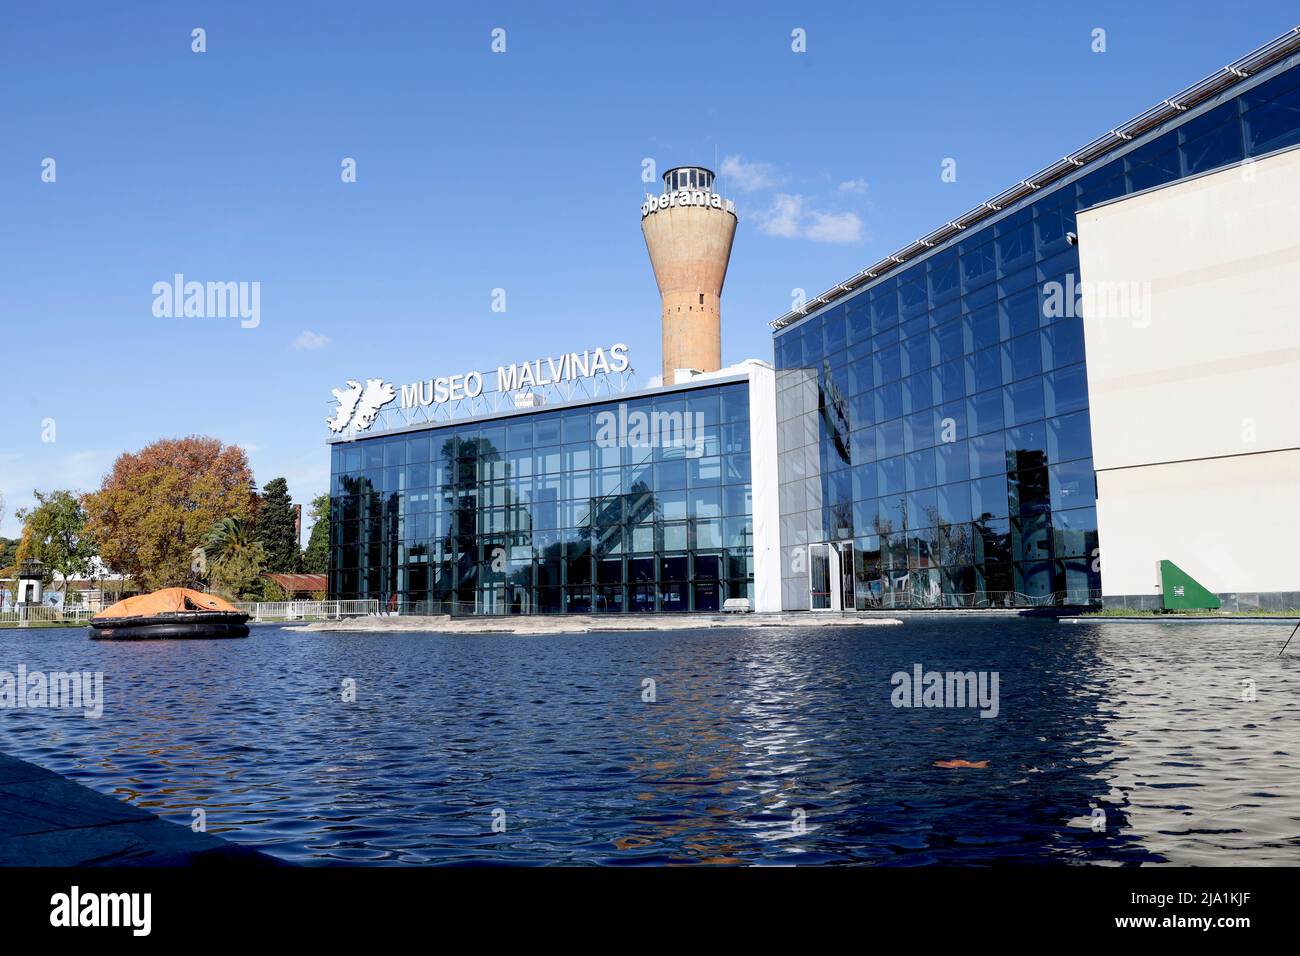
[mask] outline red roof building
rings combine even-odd
[[[276,583],[285,593],[288,598],[308,597],[317,592],[327,592],[327,576],[322,574],[276,573],[264,575]]]

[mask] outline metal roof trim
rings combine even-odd
[[[1105,134],[1006,190],[921,240],[917,240],[824,293],[807,301],[802,308],[793,310],[768,323],[774,331],[779,331],[814,311],[813,305],[825,305],[878,278],[933,247],[924,241],[940,235],[948,225],[960,230],[981,221],[1027,195],[1073,173],[1136,137],[1254,75],[1300,49],[1300,25],[1249,52],[1232,63],[1146,110]],[[942,241],[952,238],[951,232]]]

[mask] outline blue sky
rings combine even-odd
[[[204,433],[246,446],[260,484],[282,475],[302,503],[327,487],[329,390],[364,375],[401,383],[624,340],[642,381],[659,370],[658,296],[639,229],[642,162],[716,165],[741,217],[723,299],[724,362],[772,355],[768,321],[788,310],[795,287],[814,295],[1294,25],[1294,5],[1260,0],[1251,4],[1003,3],[993,12],[968,3],[706,3],[675,20],[671,4],[522,4],[163,2],[8,4],[0,14],[0,367],[6,387],[0,446],[1,535],[19,533],[13,514],[37,488],[94,489],[116,455],[160,438]],[[261,282],[260,325],[243,329],[235,318],[155,318],[152,285],[178,273],[200,281]],[[356,159],[357,183],[340,182],[343,158]],[[191,52],[193,28],[206,29],[207,52]],[[491,311],[492,289],[506,289],[507,312]],[[506,53],[490,51],[492,29],[505,29]],[[957,160],[956,182],[940,181],[943,159]],[[807,53],[791,51],[793,29],[806,30]],[[55,159],[56,182],[41,182],[44,158]],[[1091,51],[1093,29],[1105,29],[1106,52]]]

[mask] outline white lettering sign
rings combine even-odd
[[[619,343],[610,346],[569,353],[559,356],[497,366],[494,391],[502,393],[543,387],[579,379],[626,372],[630,367],[627,344]],[[352,431],[364,431],[372,424],[380,409],[398,396],[398,390],[379,379],[369,379],[364,386],[359,381],[349,380],[345,389],[333,389],[337,413],[326,421],[332,431],[340,433],[351,427]],[[479,371],[469,371],[459,374],[414,382],[400,387],[400,407],[404,409],[423,407],[479,398],[485,391],[485,374]]]
[[[658,211],[676,207],[697,206],[712,208],[736,215],[736,208],[733,201],[724,199],[717,193],[711,193],[700,190],[681,190],[655,196],[647,194],[646,202],[641,205],[642,219]]]

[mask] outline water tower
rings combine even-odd
[[[714,172],[704,167],[689,166],[672,168],[663,174],[664,192],[658,197],[648,195],[642,207],[642,228],[662,299],[662,352],[664,385],[675,383],[677,370],[717,371],[721,366],[720,299],[737,222],[734,204],[713,192]]]

